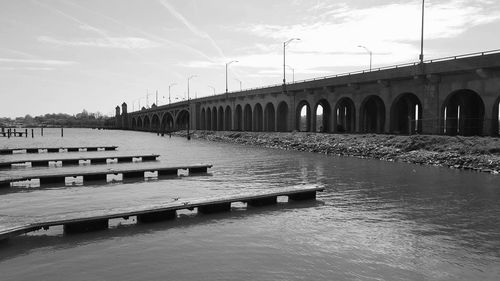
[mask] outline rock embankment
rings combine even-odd
[[[500,174],[500,139],[489,137],[474,137],[422,135],[407,136],[362,134],[325,134],[294,132],[290,133],[244,132],[226,132],[196,131],[191,135],[195,138],[221,142],[227,142],[240,144],[261,146],[271,148],[312,152],[332,155],[379,159],[389,161],[396,161],[426,165],[444,166],[457,169],[468,169],[496,174]]]

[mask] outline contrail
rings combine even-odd
[[[201,38],[209,40],[211,44],[217,51],[221,57],[225,58],[225,56],[222,50],[208,33],[199,29],[194,25],[190,22],[180,13],[171,5],[166,1],[164,0],[159,0],[160,4],[162,4],[169,12],[189,29],[192,33]]]

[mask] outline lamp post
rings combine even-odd
[[[293,38],[288,40],[284,42],[283,43],[283,82],[284,88],[286,85],[286,48],[291,42],[295,40],[299,41],[301,39],[299,38]]]
[[[187,133],[187,139],[190,140],[190,131],[189,133],[190,128],[191,116],[190,117],[191,113],[189,102],[189,94],[190,90],[189,83],[191,79],[197,77],[197,75],[191,75],[187,80],[187,93],[188,111],[188,116]]]
[[[209,85],[208,87],[212,89],[213,90],[213,94],[215,97],[216,91],[215,87]]]
[[[360,45],[357,47],[363,48],[369,53],[370,59],[369,69],[371,73],[372,67],[372,55],[373,55],[372,51],[367,48],[367,47]]]
[[[289,65],[285,65],[288,67],[292,70],[292,81],[294,84],[294,68]]]
[[[231,61],[225,64],[225,74],[226,90],[226,95],[228,92],[228,66],[232,63],[239,62],[235,60],[234,60],[232,61]]]
[[[422,0],[422,14],[421,31],[421,48],[420,59],[420,63],[423,64],[424,58],[423,50],[424,38],[424,18],[425,4],[425,0]]]
[[[233,79],[237,81],[238,81],[240,85],[240,91],[242,91],[242,81],[236,78]]]
[[[173,83],[171,84],[170,84],[168,88],[169,90],[168,94],[169,104],[170,106],[171,100],[171,87],[175,86],[176,84],[177,86],[177,83]]]

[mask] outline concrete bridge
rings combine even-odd
[[[275,85],[190,100],[128,113],[126,104],[116,108],[116,128],[148,131],[179,130],[188,128],[196,130],[239,131],[303,131],[341,133],[445,134],[450,135],[499,135],[500,71],[500,50],[440,59],[382,68],[301,81],[284,85]]]

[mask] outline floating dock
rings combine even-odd
[[[179,200],[155,207],[130,211],[113,213],[95,216],[86,216],[68,219],[43,221],[0,230],[0,240],[42,229],[48,229],[53,226],[63,226],[64,233],[68,234],[104,230],[109,228],[109,220],[121,218],[127,219],[135,215],[138,223],[148,223],[175,219],[177,215],[176,211],[185,209],[192,210],[196,208],[198,213],[206,214],[231,211],[231,203],[240,202],[247,203],[247,206],[260,206],[277,204],[277,196],[287,196],[289,201],[311,200],[315,200],[317,191],[323,191],[323,187],[307,186],[295,186],[245,194],[238,194],[207,198],[185,201]]]
[[[10,133],[10,137],[20,137],[27,136],[27,133],[25,132],[9,132],[11,133],[5,132],[0,132],[0,137],[8,137]]]
[[[82,146],[78,147],[43,147],[35,148],[37,147],[25,148],[14,148],[0,149],[0,154],[3,155],[14,154],[14,152],[18,152],[35,153],[45,152],[49,153],[68,152],[73,152],[88,151],[86,152],[95,151],[110,151],[115,150],[119,147],[115,146],[101,146],[85,147]]]
[[[48,167],[51,163],[60,162],[64,166],[74,165],[78,165],[82,162],[90,162],[91,165],[98,164],[106,164],[108,160],[113,161],[113,160],[119,163],[127,163],[133,162],[134,159],[141,159],[142,162],[151,161],[156,161],[159,156],[158,154],[154,154],[150,155],[113,156],[93,157],[67,158],[39,159],[31,159],[14,161],[0,162],[0,168],[9,168],[13,165],[20,165],[30,163],[32,167]]]
[[[56,173],[50,174],[46,172],[39,171],[31,173],[29,176],[17,176],[0,178],[0,188],[7,188],[11,186],[11,183],[30,181],[38,178],[41,186],[49,184],[51,185],[58,184],[65,184],[67,178],[82,177],[84,182],[89,181],[107,183],[107,175],[122,175],[123,179],[137,179],[145,177],[145,172],[157,172],[158,177],[165,176],[171,176],[178,175],[178,170],[188,170],[189,174],[206,173],[213,165],[203,164],[201,165],[191,165],[167,167],[155,167],[127,169],[125,168],[108,169],[99,171],[90,171],[84,172],[78,171],[62,173]]]

